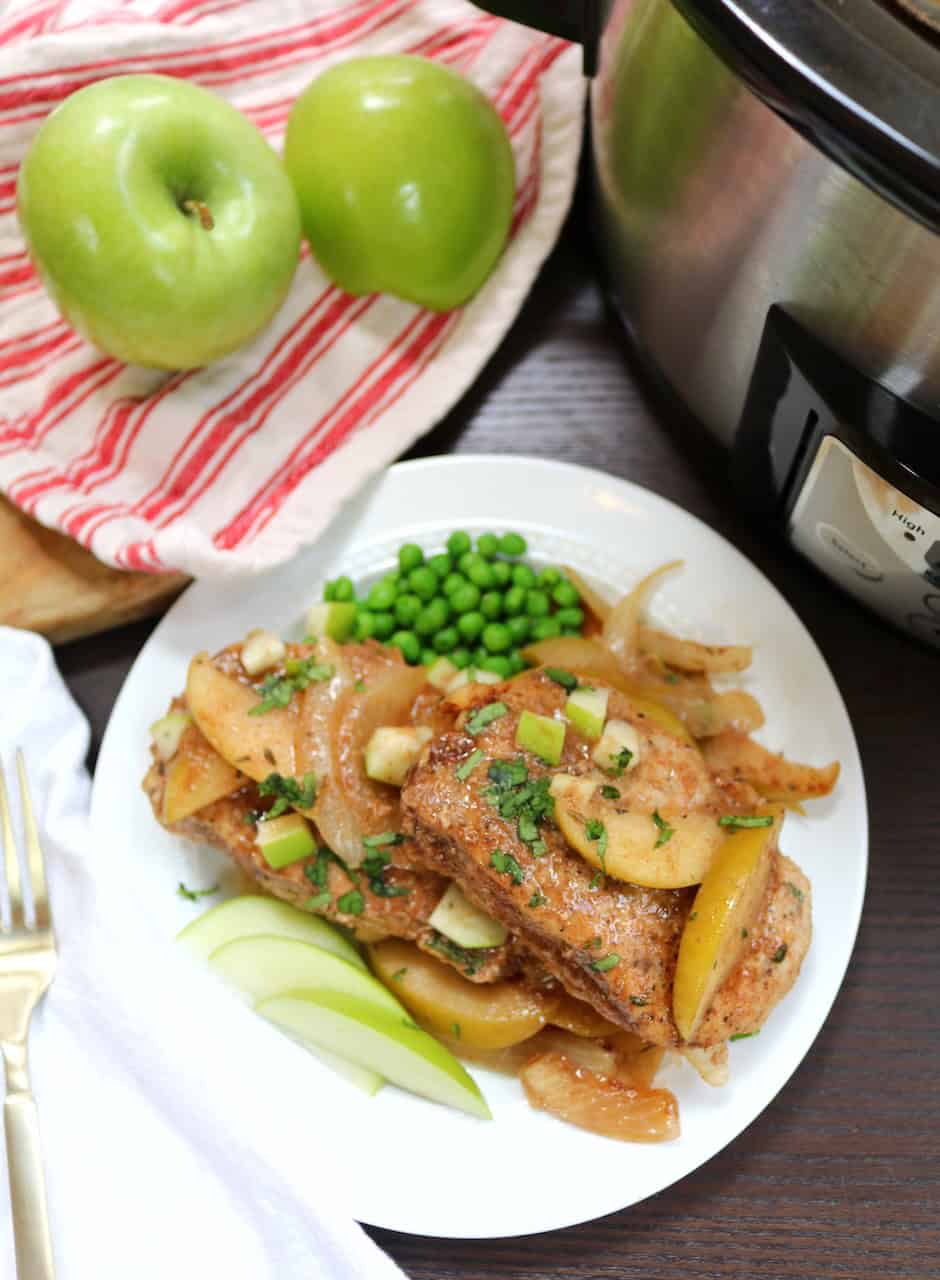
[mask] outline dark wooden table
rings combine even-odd
[[[940,656],[921,649],[841,596],[780,543],[737,513],[722,456],[664,404],[649,397],[604,306],[596,280],[585,209],[578,206],[512,332],[477,384],[414,453],[477,452],[531,453],[593,465],[636,481],[680,503],[729,538],[770,577],[806,622],[838,679],[859,739],[869,790],[872,842],[867,904],[854,961],[828,1022],[809,1056],[780,1095],[745,1133],[701,1170],[643,1204],[590,1224],[549,1235],[495,1241],[451,1242],[378,1231],[372,1233],[412,1277],[424,1280],[601,1279],[684,1280],[689,1277],[929,1279],[940,1276],[940,758],[937,748]],[[90,717],[97,746],[120,685],[151,627],[140,624],[61,649],[59,659],[72,690]],[[511,1168],[498,1170],[479,1195],[526,1197]]]

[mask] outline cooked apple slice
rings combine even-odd
[[[672,815],[618,812],[613,803],[603,799],[598,779],[560,774],[553,778],[550,789],[555,801],[555,819],[567,843],[590,863],[614,878],[644,887],[672,889],[701,883],[725,837],[714,815],[699,813]]]
[[[196,725],[191,722],[184,727],[176,750],[166,767],[163,803],[163,821],[168,824],[179,822],[234,791],[244,782],[243,776],[215,751]]]
[[[165,762],[171,759],[178,749],[183,734],[188,725],[192,724],[192,717],[186,712],[176,710],[168,713],[150,725],[150,734],[159,758]]]
[[[553,995],[548,1015],[548,1022],[553,1026],[583,1038],[601,1038],[619,1031],[619,1027],[605,1018],[586,1002],[571,995],[562,989]]]
[[[362,968],[315,945],[297,940],[264,935],[233,940],[214,951],[209,958],[210,970],[250,999],[254,1003],[293,989],[325,990],[345,993],[399,1016],[404,1016],[404,1009],[383,984]]]
[[[687,1042],[692,1042],[715,994],[739,959],[747,930],[753,923],[764,895],[771,865],[771,852],[777,844],[784,811],[781,806],[768,806],[758,810],[752,817],[769,820],[768,825],[740,830],[728,836],[700,886],[681,938],[673,987],[673,1011],[680,1037]]]
[[[207,960],[214,951],[234,940],[263,934],[302,941],[315,945],[365,970],[366,965],[358,949],[326,921],[275,899],[258,895],[245,895],[229,899],[209,909],[189,924],[178,934],[177,939],[191,954]]]
[[[406,1018],[344,993],[320,993],[298,990],[260,1002],[256,1009],[266,1018],[299,1039],[338,1054],[385,1077],[402,1088],[484,1119],[492,1119],[489,1109],[473,1078],[443,1045]]]
[[[250,687],[218,670],[207,653],[200,653],[191,661],[187,678],[186,701],[198,726],[216,752],[236,768],[256,781],[262,781],[273,772],[292,777],[298,773],[295,762],[295,703],[282,708],[275,708],[262,715],[249,714],[260,702],[257,692]]]
[[[433,1031],[452,1038],[472,1048],[489,1049],[504,1048],[533,1036],[545,1025],[550,1002],[515,980],[476,985],[409,943],[387,940],[371,946],[368,954],[374,972],[391,987],[411,1013]]]
[[[619,1140],[637,1142],[658,1142],[679,1137],[678,1105],[672,1093],[664,1089],[637,1088],[613,1078],[602,1078],[586,1067],[576,1065],[561,1053],[550,1052],[533,1060],[520,1070],[520,1079],[530,1104],[574,1125]]]

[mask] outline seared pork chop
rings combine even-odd
[[[672,987],[680,937],[694,897],[695,889],[655,890],[622,883],[600,875],[566,844],[546,811],[533,836],[501,801],[506,794],[507,763],[515,767],[516,789],[553,774],[591,772],[591,743],[568,725],[561,764],[554,771],[515,744],[519,714],[526,709],[547,716],[559,715],[567,694],[544,673],[535,670],[497,687],[480,687],[454,729],[433,741],[402,791],[403,829],[413,836],[424,865],[456,880],[470,899],[505,924],[521,945],[573,994],[589,1002],[606,1017],[657,1044],[675,1044],[678,1038],[672,1014]],[[706,1046],[757,1029],[795,979],[810,938],[808,885],[795,867],[775,853],[774,869],[749,948],[721,989],[695,1041]],[[720,793],[697,749],[637,710],[623,694],[611,690],[607,714],[633,723],[641,739],[640,764],[617,781],[623,805],[642,811],[741,813],[742,792]],[[501,703],[507,710],[473,733],[480,708]],[[477,751],[483,755],[464,778],[455,772]]]

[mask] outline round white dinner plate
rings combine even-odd
[[[680,557],[686,569],[666,577],[649,605],[653,620],[697,639],[754,644],[754,666],[736,681],[760,699],[768,721],[758,737],[771,748],[816,765],[841,760],[842,774],[832,797],[809,804],[807,817],[788,814],[782,844],[812,880],[815,942],[796,985],[756,1037],[731,1045],[731,1081],[721,1089],[709,1089],[683,1061],[671,1064],[659,1076],[680,1100],[681,1138],[655,1147],[621,1144],[571,1127],[529,1108],[517,1080],[471,1067],[493,1110],[493,1122],[480,1122],[387,1086],[368,1100],[311,1057],[307,1068],[318,1104],[308,1129],[312,1158],[329,1161],[331,1178],[345,1191],[357,1219],[399,1231],[447,1237],[495,1237],[539,1232],[576,1224],[634,1204],[682,1178],[722,1149],[768,1105],[811,1047],[840,987],[853,948],[864,896],[867,861],[867,820],[864,782],[855,738],[837,685],[805,627],[769,581],[733,547],[696,518],[640,487],[589,469],[526,458],[474,457],[431,458],[393,466],[352,503],[319,541],[290,562],[255,579],[195,583],[174,605],[146,643],[119,695],[106,733],[95,776],[92,817],[101,876],[121,875],[122,890],[147,907],[138,917],[141,945],[172,949],[175,932],[201,909],[175,895],[176,881],[208,885],[226,873],[223,858],[170,836],[156,824],[138,784],[148,764],[148,726],[183,687],[189,658],[200,649],[217,650],[259,624],[298,638],[304,607],[320,598],[323,582],[343,571],[360,580],[388,569],[404,540],[437,550],[450,531],[518,530],[528,538],[532,559],[572,565],[614,593],[627,588],[653,567]],[[306,1121],[301,1110],[291,1117],[301,1141]]]

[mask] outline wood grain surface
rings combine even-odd
[[[529,1238],[456,1242],[372,1232],[414,1280],[717,1280],[730,1277],[752,1280],[933,1280],[940,1275],[940,836],[940,655],[923,650],[841,595],[770,533],[751,524],[737,511],[723,456],[663,401],[651,401],[602,302],[592,261],[587,216],[579,206],[506,343],[472,390],[415,453],[459,452],[529,453],[589,464],[646,485],[700,516],[748,555],[782,591],[811,631],[841,686],[860,744],[869,791],[872,842],[869,892],[857,948],[846,983],[814,1048],[778,1097],[743,1135],[696,1173],[639,1206],[577,1228]],[[58,656],[72,689],[91,718],[97,744],[120,684],[152,625],[141,624],[63,648]],[[477,1194],[523,1200],[528,1192],[503,1168]]]

